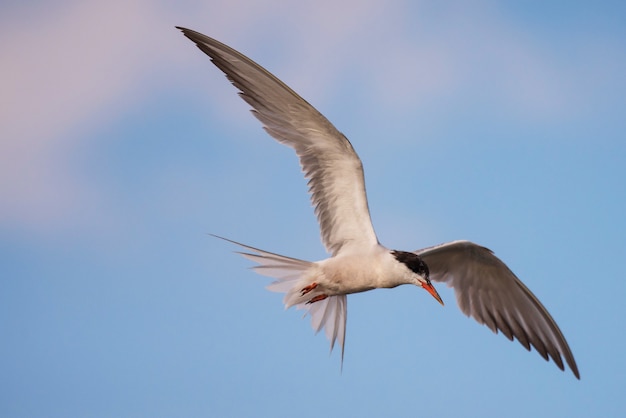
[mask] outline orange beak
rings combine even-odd
[[[421,286],[428,292],[443,306],[444,304],[436,289],[434,287],[429,281]]]

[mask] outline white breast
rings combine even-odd
[[[330,295],[357,293],[378,288],[391,288],[403,284],[412,283],[410,270],[400,263],[391,255],[389,250],[380,244],[368,251],[343,254],[318,262],[317,264],[323,276],[318,278],[320,284],[326,288]]]

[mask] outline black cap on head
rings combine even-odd
[[[420,256],[412,252],[398,251],[395,250],[390,253],[396,258],[396,260],[406,265],[410,270],[423,277],[427,279],[429,278],[429,270],[427,265],[424,261]]]

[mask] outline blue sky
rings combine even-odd
[[[626,412],[623,390],[626,385],[623,262],[626,258],[626,143],[625,139],[626,10],[621,2],[567,2],[303,1],[166,2],[135,0],[102,2],[36,2],[0,5],[0,104],[0,417],[320,416],[623,416]],[[295,155],[265,134],[225,78],[195,46],[174,29],[175,24],[192,28],[229,44],[265,66],[326,115],[350,139],[363,161],[373,222],[382,244],[405,251],[455,239],[468,239],[493,249],[545,304],[565,334],[580,368],[582,381],[460,314],[451,291],[440,286],[444,309],[425,293],[408,286],[350,296],[344,372],[337,352],[330,356],[324,335],[315,336],[299,311],[283,311],[281,296],[264,290],[269,280],[248,270],[250,263],[231,252],[235,247],[207,235],[211,232],[278,253],[314,261],[326,257]]]

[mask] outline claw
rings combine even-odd
[[[301,296],[303,296],[307,294],[316,288],[318,284],[315,282],[314,282],[309,285],[305,287],[301,290]]]
[[[325,294],[321,294],[323,295],[318,295],[309,300],[306,304],[311,304],[325,299],[329,296]]]

